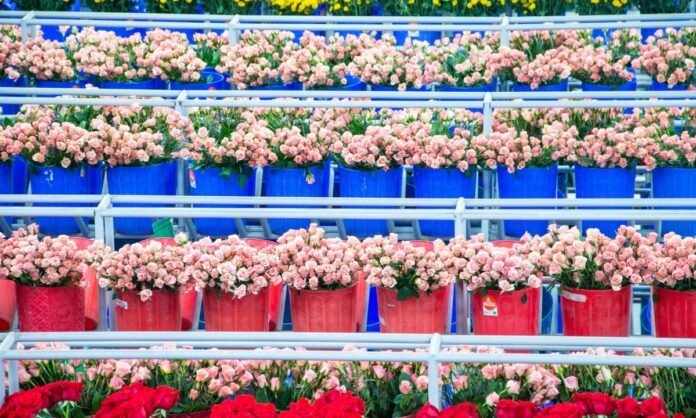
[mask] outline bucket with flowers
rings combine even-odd
[[[361,245],[360,260],[366,275],[366,279],[369,284],[377,287],[378,309],[380,321],[380,332],[389,333],[444,333],[447,328],[447,314],[451,299],[451,286],[456,276],[454,258],[442,240],[437,240],[432,243],[432,248],[406,241],[400,243],[396,234],[387,237],[377,236],[365,239]]]
[[[631,66],[631,62],[638,54],[640,43],[640,36],[637,30],[622,30],[612,33],[610,42],[605,45],[601,44],[596,41],[592,44],[573,51],[570,57],[573,77],[581,81],[583,91],[635,91],[637,87],[637,80],[635,71]]]
[[[24,110],[17,116],[15,123],[0,131],[0,141],[5,151],[30,162],[30,181],[33,194],[100,194],[102,190],[103,169],[101,165],[104,158],[103,152],[105,145],[97,133],[63,120],[56,110],[41,106],[25,106]],[[42,226],[42,232],[50,234],[73,234],[81,231],[76,220],[71,218],[39,217],[35,220]],[[56,203],[38,203],[37,206],[56,206]]]
[[[79,88],[85,85],[81,78],[73,58],[68,53],[58,42],[45,40],[41,38],[31,38],[26,43],[22,44],[17,53],[10,56],[10,65],[29,82],[37,87],[54,88]]]
[[[277,273],[289,289],[293,332],[357,332],[360,328],[364,310],[364,302],[359,296],[364,295],[365,285],[358,256],[360,241],[350,236],[346,242],[338,238],[324,238],[325,231],[313,224],[308,229],[290,230],[278,239],[279,245],[275,247]]]
[[[106,137],[109,145],[105,148],[106,160],[108,164],[107,172],[109,193],[127,195],[174,195],[176,191],[176,164],[173,160],[173,153],[180,149],[186,138],[192,135],[192,127],[189,120],[170,108],[134,106],[125,107],[104,107],[101,116],[91,121],[91,128],[99,133],[102,138]],[[141,235],[152,233],[152,220],[147,218],[114,219],[116,231],[124,234]],[[133,204],[117,203],[113,206],[132,206]],[[151,207],[162,206],[152,203]]]
[[[464,282],[466,288],[472,295],[473,330],[475,335],[539,335],[540,322],[541,292],[542,281],[541,272],[535,271],[535,264],[531,261],[539,258],[539,254],[528,245],[516,244],[511,247],[497,246],[490,242],[486,242],[482,234],[467,240],[459,236],[450,241],[449,247],[458,269],[457,277]]]
[[[264,196],[327,197],[330,186],[327,179],[328,171],[329,146],[336,138],[335,132],[325,128],[321,121],[310,119],[311,111],[303,108],[284,109],[276,108],[258,108],[248,118],[255,118],[253,133],[268,148],[268,163],[264,170]],[[281,235],[290,229],[305,228],[310,224],[310,219],[273,219],[268,221],[271,232]]]
[[[182,317],[181,294],[189,292],[195,286],[184,273],[184,248],[179,245],[164,246],[161,242],[152,240],[145,244],[139,243],[123,246],[117,252],[99,243],[92,247],[92,263],[96,268],[100,287],[116,292],[114,308],[117,329],[121,331],[180,331],[182,327]],[[176,238],[177,243],[182,244],[186,239],[181,235]]]
[[[652,78],[652,90],[688,90],[694,79],[694,62],[690,51],[696,44],[691,27],[676,31],[674,28],[658,29],[654,35],[647,39],[647,44],[641,47],[639,56],[633,62],[633,66],[638,70],[642,70]]]
[[[278,318],[271,318],[271,306],[277,306],[280,294],[274,289],[280,285],[273,254],[272,247],[265,249],[252,246],[236,236],[231,236],[226,239],[213,241],[207,238],[191,243],[184,257],[185,273],[203,292],[203,305],[206,318],[206,330],[211,331],[261,332],[270,330],[269,324]],[[277,283],[272,283],[269,278],[276,278]]]
[[[47,236],[42,239],[38,237],[39,229],[35,223],[26,228],[15,231],[12,236],[0,242],[0,276],[16,283],[16,298],[20,332],[42,332],[85,331],[85,303],[84,278],[83,274],[87,267],[83,252],[78,251],[77,245],[65,235],[54,238]]]
[[[452,136],[433,133],[433,124],[419,121],[414,121],[394,128],[395,133],[405,144],[406,149],[410,150],[409,155],[405,160],[405,164],[413,166],[414,193],[416,198],[474,198],[476,194],[478,153],[471,143],[471,132],[462,128],[456,128]],[[419,221],[420,232],[426,236],[441,237],[454,237],[454,223],[450,221]]]
[[[547,125],[544,129],[561,129],[558,133],[561,138],[544,133],[534,132],[532,128],[520,130],[518,125],[506,126],[502,125],[488,137],[481,135],[474,139],[474,144],[480,154],[480,159],[486,167],[497,170],[498,193],[500,198],[515,199],[544,198],[557,198],[558,162],[566,152],[562,139],[569,134],[563,125]],[[505,221],[504,225],[505,235],[519,237],[526,233],[537,234],[545,233],[548,221]]]
[[[231,108],[199,108],[190,113],[189,117],[193,126],[193,132],[181,150],[173,155],[188,162],[188,178],[190,194],[194,196],[253,196],[255,192],[255,180],[254,169],[266,165],[270,152],[263,142],[257,140],[256,130],[252,129],[253,125],[246,121],[242,116],[250,113]],[[237,222],[245,223],[244,219],[238,220],[218,218],[198,218],[193,220],[197,233],[216,236],[225,236],[238,233]],[[221,207],[221,205],[200,205],[199,207]]]
[[[639,260],[653,257],[656,235],[652,234],[647,238],[643,237],[634,229],[622,226],[613,240],[595,229],[588,230],[586,240],[580,240],[580,231],[574,227],[550,225],[548,234],[542,237],[535,237],[530,244],[541,255],[540,264],[548,266],[548,272],[561,286],[561,305],[564,335],[581,336],[628,336],[630,332],[630,316],[632,296],[631,285],[642,283],[644,270],[639,267]]]
[[[547,31],[530,31],[528,32],[515,32],[511,35],[510,47],[500,47],[500,55],[501,75],[504,79],[514,81],[513,91],[519,92],[538,91],[566,91],[568,87],[568,79],[572,73],[568,61],[571,51],[563,45],[564,38]]]
[[[696,324],[684,318],[692,318],[696,304],[696,284],[694,279],[693,268],[694,249],[696,245],[696,240],[692,237],[682,237],[673,233],[669,233],[663,238],[663,243],[655,254],[656,259],[646,258],[640,262],[651,274],[644,274],[645,281],[652,286],[652,308],[654,328],[656,336],[662,338],[696,338]]]

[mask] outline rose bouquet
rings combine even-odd
[[[571,50],[562,44],[568,41],[564,36],[546,31],[532,31],[530,32],[514,32],[511,36],[510,47],[501,47],[499,51],[500,57],[500,73],[504,79],[514,81],[518,84],[529,86],[533,90],[543,86],[558,84],[566,80],[571,75],[571,69],[568,63],[571,54]]]
[[[655,166],[662,168],[696,168],[696,137],[684,130],[680,135],[671,135],[664,133],[660,135],[655,135],[655,139],[651,149],[649,150],[652,156],[655,160]],[[647,129],[653,130],[652,127]]]
[[[168,80],[183,83],[198,83],[211,81],[201,78],[201,71],[206,68],[206,63],[197,56],[197,52],[189,46],[188,41],[185,34],[178,32],[172,32],[168,30],[156,29],[148,32],[144,40],[148,47],[148,51],[146,55],[147,61],[151,67],[151,73],[153,77],[158,77],[164,80]]]
[[[77,70],[94,76],[96,81],[132,82],[147,80],[153,77],[151,63],[148,59],[148,47],[143,41],[140,34],[136,33],[127,38],[117,37],[113,31],[98,31],[93,28],[86,28],[76,35],[70,36],[66,41],[66,45],[76,63]]]
[[[0,410],[0,417],[32,417],[36,416],[43,410],[47,410],[60,409],[55,413],[69,414],[75,402],[79,401],[83,386],[80,382],[57,381],[31,389],[9,395],[5,400],[4,404]]]
[[[348,84],[349,66],[353,59],[374,42],[374,38],[367,35],[355,36],[350,34],[346,37],[335,35],[329,38],[315,35],[306,31],[300,40],[300,48],[292,52],[279,67],[280,77],[287,84],[296,80],[301,83],[307,88],[322,88],[341,87]]]
[[[21,228],[13,233],[12,236],[0,242],[0,253],[2,257],[0,261],[0,276],[16,282],[21,286],[41,287],[83,286],[83,273],[87,267],[85,260],[86,254],[78,250],[76,245],[69,237],[62,235],[56,238],[47,236],[42,239],[38,238],[39,228],[35,223],[25,229]]]
[[[252,111],[242,111],[238,108],[227,107],[223,108],[200,108],[193,111],[189,116],[194,129],[190,136],[188,141],[184,143],[182,149],[174,153],[175,157],[190,161],[189,166],[195,170],[204,170],[208,168],[219,168],[221,176],[228,179],[232,174],[237,175],[240,181],[245,185],[254,167],[262,167],[268,164],[270,156],[270,151],[266,144],[272,140],[273,132],[257,120],[257,114]]]
[[[567,141],[568,153],[567,157],[570,162],[579,164],[583,167],[606,168],[631,168],[637,165],[645,165],[649,170],[655,167],[656,161],[651,151],[654,140],[649,129],[639,127],[630,131],[623,131],[613,128],[594,128],[592,132],[580,139]]]
[[[284,411],[280,413],[279,418],[309,418],[322,416],[326,417],[337,416],[348,418],[360,418],[364,417],[365,411],[365,406],[363,401],[358,397],[350,393],[343,393],[334,389],[325,393],[312,404],[307,398],[300,399],[297,403],[291,403],[289,411]]]
[[[279,68],[287,56],[299,47],[292,42],[293,36],[291,32],[265,31],[242,32],[239,43],[232,45],[223,45],[220,51],[220,64],[215,67],[218,72],[231,75],[228,81],[233,84],[239,89],[244,89],[248,87],[273,86],[282,84]]]
[[[694,249],[696,245],[696,240],[692,237],[682,237],[673,233],[667,233],[663,239],[663,243],[655,254],[655,258],[651,258],[646,260],[641,260],[641,264],[645,265],[646,270],[651,274],[644,274],[644,281],[653,286],[682,291],[691,291],[696,290],[696,281],[694,277],[695,256]]]
[[[236,300],[242,298],[249,294],[255,295],[270,284],[268,278],[281,279],[276,269],[275,255],[268,251],[257,249],[247,244],[238,237],[233,235],[224,240],[217,240],[213,241],[208,237],[192,243],[187,246],[183,260],[185,267],[183,274],[187,279],[196,284],[197,288],[215,292],[219,295],[223,293],[231,293]]]
[[[21,155],[28,161],[46,167],[60,167],[71,170],[88,165],[95,166],[104,160],[104,149],[106,145],[96,132],[86,130],[69,122],[60,122],[52,109],[40,106],[31,105],[26,107],[15,119],[15,123],[0,130],[0,150],[4,150],[3,155]]]
[[[535,274],[535,267],[532,261],[540,256],[536,253],[520,254],[517,248],[498,247],[489,242],[485,241],[482,235],[478,235],[469,240],[458,237],[453,238],[448,245],[454,259],[454,263],[458,271],[457,278],[465,282],[467,290],[474,292],[485,290],[498,290],[506,292],[527,288],[539,288],[542,283],[541,274]]]
[[[401,166],[406,155],[405,143],[397,138],[390,126],[368,126],[364,134],[358,135],[353,135],[349,132],[343,133],[340,138],[331,144],[331,151],[334,157],[342,166],[365,171],[384,170]]]
[[[353,286],[360,278],[361,266],[358,258],[359,242],[356,238],[351,237],[346,241],[336,238],[325,238],[323,229],[312,224],[308,230],[290,230],[278,239],[279,244],[274,251],[277,257],[276,264],[272,267],[277,268],[278,276],[271,279],[280,279],[290,287],[297,290],[332,290],[340,288]]]
[[[669,28],[664,31],[658,30],[653,37],[648,38],[648,43],[641,47],[640,54],[633,62],[634,67],[647,73],[657,83],[666,84],[669,89],[679,85],[683,86],[693,83],[694,73],[694,58],[696,54],[695,45],[686,41],[689,34],[688,29],[679,31]]]
[[[237,417],[260,418],[276,418],[276,410],[275,405],[267,403],[257,403],[255,398],[251,395],[239,395],[234,400],[228,399],[221,403],[214,406],[211,410],[210,418],[232,418]]]
[[[21,41],[21,31],[19,26],[13,25],[0,25],[0,80],[15,80],[19,77],[19,73],[11,67],[11,57],[19,52],[22,44]]]
[[[179,399],[179,392],[165,386],[160,386],[153,389],[145,386],[141,383],[136,383],[129,386],[125,386],[119,391],[107,397],[102,403],[99,409],[94,416],[97,418],[104,418],[129,417],[134,418],[138,416],[151,416],[158,410],[168,410],[174,407]]]
[[[72,57],[57,42],[47,41],[40,38],[36,40],[32,38],[22,45],[18,52],[10,56],[10,65],[27,78],[34,81],[73,81],[78,79],[78,74]]]
[[[378,287],[394,289],[398,292],[398,300],[405,300],[412,297],[419,298],[421,293],[429,294],[439,289],[446,288],[454,282],[457,273],[455,267],[455,259],[443,241],[439,240],[434,241],[434,249],[429,251],[422,247],[416,247],[412,242],[398,242],[398,235],[392,234],[388,237],[379,236],[368,238],[363,241],[359,257],[364,269],[368,283]]]
[[[513,128],[507,128],[501,127],[498,131],[492,132],[488,139],[482,135],[474,139],[474,144],[487,168],[493,168],[504,165],[509,173],[526,168],[541,168],[554,166],[561,159],[567,155],[565,142],[562,140],[567,136],[572,135],[572,131],[566,133],[565,128],[561,125],[558,130],[558,135],[544,135],[540,138],[530,135],[525,131],[518,131]]]
[[[220,34],[211,31],[207,33],[195,33],[194,36],[195,50],[199,59],[205,62],[208,68],[215,68],[220,64],[221,56],[221,51],[224,47],[228,47],[229,43],[227,32]]]
[[[388,37],[375,42],[373,47],[365,49],[360,55],[356,56],[350,66],[351,74],[360,78],[363,82],[374,85],[391,87],[403,91],[409,88],[420,89],[426,87],[432,80],[431,75],[425,72],[426,52],[426,44],[417,41],[412,43],[408,40],[402,48],[397,48]]]
[[[631,60],[631,55],[618,55],[614,50],[593,46],[588,46],[575,51],[570,55],[572,72],[573,77],[584,83],[595,85],[620,86],[630,81],[634,78],[634,74],[628,70]]]
[[[499,56],[490,45],[482,45],[475,37],[473,41],[467,37],[457,35],[453,40],[445,39],[435,45],[428,53],[430,58],[426,64],[425,71],[433,81],[445,86],[458,87],[479,87],[492,84],[500,68]]]
[[[90,129],[99,132],[99,136],[108,143],[104,150],[106,160],[111,167],[122,166],[148,166],[170,161],[173,157],[174,152],[180,149],[188,137],[192,135],[193,129],[189,119],[170,108],[154,107],[141,107],[133,104],[132,106],[107,106],[102,109],[101,117],[91,120]]]
[[[158,241],[151,241],[146,244],[137,243],[123,246],[117,251],[113,250],[98,243],[91,247],[92,264],[97,271],[99,286],[113,291],[136,291],[142,302],[149,301],[155,291],[169,291],[183,293],[193,288],[195,284],[188,275],[185,275],[184,257],[185,251],[179,244],[165,247]],[[180,235],[176,238],[178,243],[184,243],[186,238]]]
[[[417,121],[405,125],[393,125],[394,135],[404,142],[407,156],[404,160],[405,164],[437,169],[457,169],[470,175],[476,170],[478,162],[478,151],[473,147],[470,130],[456,129],[452,137],[445,135],[436,135],[432,133],[433,125]]]

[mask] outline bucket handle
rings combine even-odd
[[[561,297],[565,298],[572,301],[584,303],[587,301],[587,297],[588,296],[575,293],[572,293],[566,290],[562,290]]]

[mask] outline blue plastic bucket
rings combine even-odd
[[[407,38],[410,38],[412,42],[415,41],[423,41],[428,42],[431,46],[438,40],[442,38],[442,32],[438,31],[394,31],[393,34],[396,40],[397,45],[401,46],[405,44]]]
[[[633,198],[635,190],[635,171],[629,169],[619,168],[586,168],[576,164],[575,169],[576,197],[580,199],[585,198]],[[583,234],[590,228],[597,228],[604,234],[613,237],[620,226],[625,225],[628,221],[583,221]],[[597,207],[594,209],[615,209]]]
[[[324,91],[328,90],[333,91],[362,91],[366,90],[367,85],[360,78],[350,75],[345,76],[347,82],[346,85],[337,86],[329,87],[314,87],[307,89],[314,91]]]
[[[696,198],[696,169],[688,168],[657,168],[652,172],[653,190],[653,196],[656,198]],[[661,230],[662,234],[669,232],[674,232],[683,236],[692,236],[696,235],[696,221],[662,221],[662,226]],[[694,207],[682,207],[680,208],[661,208],[666,210],[681,209],[685,209],[694,210]]]
[[[269,167],[264,168],[264,178],[265,196],[311,197],[327,197],[327,192],[324,179],[325,166],[317,166],[306,169],[299,168],[293,169]],[[310,223],[310,219],[269,219],[268,223],[271,230],[274,234],[282,234],[291,229],[307,228]],[[310,184],[306,181],[307,174],[307,170],[314,178],[314,182]],[[298,206],[292,206],[294,209]]]
[[[35,80],[35,86],[41,88],[84,88],[86,84],[83,80],[71,81],[59,81],[39,80]]]
[[[13,165],[11,160],[4,162],[0,162],[0,194],[13,194]]]
[[[14,156],[12,163],[12,193],[17,194],[26,194],[28,191],[29,178],[28,165],[27,161],[21,156]]]
[[[341,197],[347,197],[364,198],[368,197],[383,198],[397,198],[401,196],[402,181],[403,173],[403,167],[386,170],[365,171],[353,169],[338,165],[338,174],[341,184],[340,193]],[[362,237],[377,235],[385,235],[389,232],[386,220],[344,220],[344,224],[347,234]],[[364,208],[371,208],[368,205]]]
[[[2,117],[7,116],[16,115],[20,111],[21,105],[15,104],[0,104],[0,110]],[[12,80],[7,77],[0,80],[0,88],[15,87],[23,87],[24,83],[22,78],[16,80]]]
[[[654,80],[652,80],[652,90],[655,91],[686,91],[688,90],[690,85],[688,84],[678,84],[671,87],[669,87],[667,83],[660,83]]]
[[[497,168],[498,189],[500,198],[520,199],[541,198],[557,198],[557,186],[558,168],[556,165],[546,168],[525,168],[521,170],[517,170],[513,173],[507,172],[507,167],[499,166]],[[542,235],[546,233],[548,228],[548,221],[526,220],[515,220],[513,221],[504,221],[504,225],[505,235],[510,236],[519,237],[528,232],[533,235]]]
[[[104,89],[126,89],[139,90],[158,89],[156,80],[148,80],[128,82],[109,81],[105,80],[100,82],[100,87]]]
[[[198,91],[205,90],[227,90],[227,84],[223,75],[213,70],[206,69],[201,72],[201,80],[206,80],[210,77],[210,81],[195,83],[178,82],[172,81],[170,83],[170,90],[194,90]]]
[[[250,86],[245,89],[249,90],[288,90],[293,91],[298,90],[302,90],[303,87],[301,83],[295,81],[291,83],[287,84],[270,85],[260,86]],[[265,97],[260,100],[271,100],[276,99],[276,97]]]
[[[477,177],[475,173],[468,175],[457,169],[436,169],[414,166],[413,170],[414,188],[414,193],[416,198],[474,198],[476,190]],[[454,236],[454,222],[450,221],[442,221],[424,220],[419,222],[421,233],[427,236],[434,237],[450,237]]]
[[[31,190],[33,195],[69,195],[86,195],[91,193],[90,171],[98,169],[87,166],[83,169],[77,168],[70,170],[60,167],[33,166],[30,175]],[[39,224],[41,233],[53,235],[66,234],[73,234],[80,231],[79,227],[74,218],[66,217],[37,217],[35,221]],[[84,204],[54,203],[34,203],[35,207],[56,207],[84,207]]]
[[[176,162],[169,162],[150,166],[140,167],[110,167],[107,172],[109,193],[116,195],[176,195]],[[114,223],[116,231],[123,234],[136,235],[152,234],[152,223],[156,220],[149,218],[125,218],[121,219],[115,219]],[[157,204],[123,204],[114,204],[114,207],[165,207],[169,205]]]
[[[189,170],[188,175],[191,196],[254,196],[255,177],[252,171],[242,186],[240,179],[237,174],[233,174],[226,178],[222,177],[220,168],[207,168],[204,170]],[[193,220],[198,233],[203,235],[220,236],[228,236],[239,232],[236,226],[234,219],[228,218],[202,218]],[[244,207],[237,205],[196,205],[193,207],[240,207]]]
[[[628,71],[634,74],[633,80],[628,81],[623,84],[614,86],[615,85],[592,84],[583,82],[581,85],[583,91],[594,92],[617,91],[637,91],[637,78],[635,75],[635,70],[629,68]],[[608,100],[614,100],[612,99],[605,99]]]
[[[443,85],[439,85],[436,89],[442,92],[460,92],[464,93],[485,92],[493,92],[497,90],[497,79],[494,79],[492,83],[484,86],[474,87],[459,87]],[[479,107],[472,107],[467,109],[473,112],[477,112],[482,113],[483,109]]]
[[[568,90],[568,80],[566,79],[560,83],[540,86],[536,89],[531,89],[530,85],[514,83],[512,91],[517,92],[564,92]]]

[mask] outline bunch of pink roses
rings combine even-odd
[[[652,147],[649,151],[656,161],[654,166],[661,167],[692,168],[696,167],[696,137],[687,130],[683,130],[680,135],[669,135],[665,133],[660,135],[656,135]]]
[[[403,91],[409,88],[420,89],[433,81],[430,74],[425,72],[425,62],[427,62],[426,45],[417,41],[411,43],[409,38],[403,48],[397,48],[387,37],[375,42],[373,47],[365,49],[360,55],[356,56],[350,66],[350,73],[368,84],[393,87]]]
[[[78,251],[76,244],[68,237],[64,235],[54,238],[47,236],[42,239],[38,238],[39,230],[37,224],[31,224],[26,229],[22,228],[14,232],[11,237],[0,241],[0,277],[5,277],[23,286],[40,287],[83,286],[83,274],[87,267],[83,252]]]
[[[199,59],[205,62],[206,66],[210,68],[214,68],[220,63],[221,53],[223,46],[229,45],[228,35],[226,31],[221,34],[212,31],[207,33],[202,33],[198,32],[194,33],[195,50]]]
[[[463,281],[470,292],[474,292],[486,289],[488,290],[513,291],[528,288],[539,288],[542,283],[541,273],[535,273],[535,266],[532,261],[539,258],[539,254],[532,253],[522,254],[515,248],[497,247],[490,242],[486,242],[482,235],[477,235],[468,240],[461,237],[454,237],[448,245],[454,259],[454,263],[457,270],[457,278]]]
[[[32,105],[25,107],[15,120],[15,123],[0,130],[0,154],[5,155],[21,155],[29,161],[44,166],[74,169],[85,164],[95,166],[104,160],[104,151],[106,144],[99,136],[97,132],[89,131],[68,122],[58,122],[53,110],[45,107]]]
[[[229,82],[233,84],[240,90],[249,87],[281,85],[281,81],[279,67],[290,54],[299,47],[292,42],[293,36],[292,32],[264,31],[248,31],[241,34],[238,44],[232,45],[223,45],[220,51],[220,64],[215,68],[219,73],[230,74]]]
[[[148,48],[147,61],[151,68],[150,72],[153,77],[158,77],[165,80],[188,83],[204,82],[207,80],[201,80],[201,71],[206,68],[206,63],[198,57],[197,52],[189,46],[188,41],[185,34],[178,32],[172,32],[168,30],[157,29],[149,32],[144,40]]]
[[[368,283],[375,286],[396,289],[400,301],[412,296],[417,297],[419,291],[429,293],[448,286],[454,282],[457,272],[455,264],[456,260],[449,249],[442,240],[434,240],[434,250],[427,250],[422,247],[418,247],[408,241],[399,242],[397,234],[392,234],[388,237],[378,236],[367,238],[362,242],[361,250],[359,256],[365,272]]]
[[[32,38],[22,45],[16,53],[11,55],[9,61],[11,66],[24,76],[32,80],[65,81],[69,81],[77,79],[78,75],[74,63],[66,51],[56,41],[46,41],[40,38],[36,39]],[[14,79],[17,74],[11,72],[10,74]]]
[[[425,73],[434,81],[446,86],[463,87],[477,87],[491,84],[497,75],[500,68],[499,55],[491,45],[483,45],[478,37],[457,35],[450,41],[448,37],[437,43],[428,51],[429,59],[425,67]]]
[[[406,157],[406,143],[397,137],[390,126],[368,126],[363,134],[354,135],[350,132],[345,132],[332,144],[330,149],[337,161],[345,167],[362,170],[375,170],[379,169],[386,170],[400,166]]]
[[[97,272],[99,286],[113,291],[136,291],[142,301],[148,301],[152,296],[153,292],[166,290],[185,293],[196,285],[184,273],[185,268],[183,260],[185,251],[182,246],[186,241],[186,237],[180,234],[176,239],[178,245],[169,246],[165,248],[159,241],[150,241],[146,244],[138,243],[123,246],[117,252],[98,242],[90,247],[91,263]]]
[[[644,274],[645,283],[655,286],[684,291],[692,291],[696,289],[696,280],[694,276],[694,271],[696,264],[696,239],[693,237],[683,237],[671,232],[664,236],[662,245],[655,253],[656,258],[642,261],[646,268],[651,274]]]
[[[649,171],[655,167],[656,161],[651,152],[654,141],[652,128],[638,127],[629,131],[624,131],[614,128],[595,128],[587,135],[567,143],[568,149],[568,161],[579,164],[584,167],[611,168],[617,167],[624,168],[629,168],[636,165],[645,165]]]
[[[630,81],[634,78],[634,74],[627,69],[630,67],[632,57],[629,55],[619,55],[613,50],[595,46],[587,46],[573,52],[569,58],[573,77],[585,83],[592,84],[618,86]]]
[[[693,80],[696,55],[696,45],[692,45],[684,40],[692,30],[688,29],[678,31],[668,27],[665,31],[659,30],[655,33],[655,37],[648,38],[648,43],[641,48],[639,57],[633,61],[633,66],[637,69],[641,69],[651,76],[654,81],[667,84],[670,88],[676,85],[690,84]]]
[[[404,125],[396,124],[392,126],[395,135],[404,142],[406,150],[405,164],[420,166],[436,169],[457,169],[463,172],[472,172],[476,169],[478,162],[478,153],[471,143],[471,134],[469,130],[458,128],[451,138],[446,135],[436,135],[432,133],[433,124],[415,121]]]
[[[279,67],[280,76],[285,83],[290,83],[296,80],[301,83],[307,88],[321,88],[340,87],[347,84],[347,75],[349,75],[349,65],[355,57],[359,55],[364,49],[369,48],[374,41],[369,35],[363,34],[358,37],[354,35],[343,36],[335,35],[329,38],[316,35],[311,32],[305,32],[300,41],[300,48],[289,54]]]
[[[146,80],[153,77],[151,64],[148,58],[148,47],[143,41],[140,34],[136,33],[127,38],[117,37],[113,31],[97,31],[92,28],[86,28],[76,35],[71,35],[66,41],[66,45],[76,63],[77,70],[94,76],[96,81],[110,81],[125,82]]]
[[[276,257],[273,252],[265,249],[258,249],[251,246],[234,234],[225,239],[212,240],[208,237],[188,244],[184,250],[183,261],[185,268],[183,274],[186,279],[195,283],[197,288],[211,291],[231,293],[234,297],[239,299],[244,297],[248,294],[256,294],[269,285],[269,277],[278,278]]]
[[[281,280],[288,286],[297,290],[330,290],[353,286],[360,278],[361,267],[358,257],[360,242],[354,237],[349,237],[345,242],[339,238],[325,238],[325,231],[315,224],[311,224],[308,230],[302,229],[288,231],[278,239],[279,245],[274,248],[276,256],[275,263],[279,277],[271,276],[271,280]]]
[[[0,80],[6,79],[15,80],[19,77],[19,73],[11,67],[10,58],[20,50],[22,44],[21,41],[21,31],[19,26],[15,25],[0,25]]]

